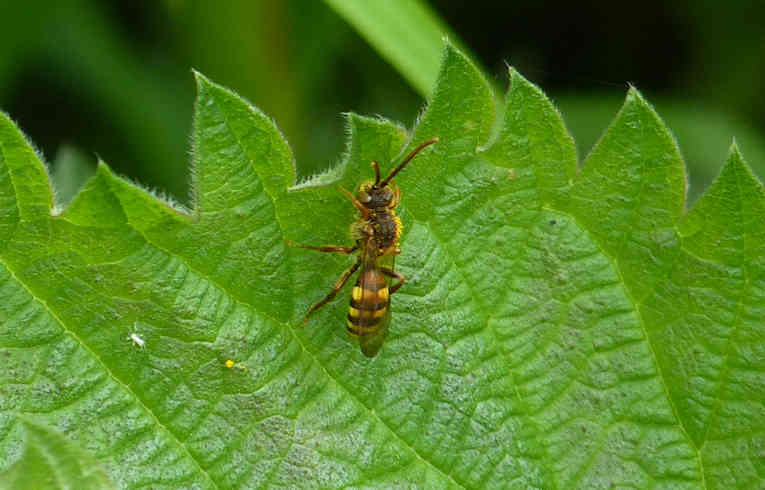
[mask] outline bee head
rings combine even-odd
[[[389,183],[383,186],[373,181],[367,181],[362,183],[356,195],[357,200],[363,204],[366,208],[373,208],[388,207],[394,199],[394,192],[391,188]]]
[[[397,189],[392,181],[393,177],[399,172],[423,149],[428,146],[437,142],[439,138],[432,138],[422,143],[406,156],[402,162],[392,170],[385,179],[381,179],[378,162],[372,160],[371,164],[375,173],[375,180],[362,183],[356,195],[356,199],[369,209],[385,207],[395,207],[398,202],[397,193]]]

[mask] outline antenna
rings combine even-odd
[[[380,176],[379,165],[377,161],[373,161],[372,160],[371,165],[373,167],[375,174],[375,181],[374,186],[377,187],[380,182]]]
[[[376,187],[382,188],[386,186],[396,174],[400,172],[418,153],[426,147],[435,143],[439,141],[439,137],[435,137],[422,143],[408,154],[404,160],[395,168],[391,171],[389,175],[381,182],[378,187],[376,183]]]

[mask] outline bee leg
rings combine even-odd
[[[337,189],[348,197],[356,208],[362,213],[362,216],[365,220],[369,215],[369,210],[360,202],[355,198],[352,193],[345,189],[337,185]]]
[[[394,271],[388,267],[381,267],[380,269],[382,273],[388,276],[399,280],[399,282],[389,287],[389,294],[391,295],[395,293],[405,282],[405,276],[402,274]]]
[[[311,246],[299,244],[294,242],[290,240],[285,240],[287,244],[291,246],[296,247],[324,252],[332,252],[341,253],[347,255],[351,254],[357,250],[358,250],[358,244],[352,247],[332,246]]]
[[[343,287],[349,278],[356,272],[360,265],[360,261],[357,261],[356,263],[345,271],[335,283],[329,294],[322,300],[315,304],[308,310],[302,323],[301,328],[305,327],[309,319],[310,315],[334,299],[336,295]]]

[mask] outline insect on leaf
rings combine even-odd
[[[53,215],[49,179],[34,150],[7,116],[0,116],[0,472],[11,475],[33,449],[20,419],[50,429],[99,466],[118,487],[215,488],[301,487],[544,488],[763,488],[765,372],[763,190],[735,146],[718,179],[689,211],[685,209],[685,167],[671,134],[639,92],[630,89],[620,112],[578,171],[577,155],[560,115],[541,91],[512,69],[502,120],[496,121],[490,86],[462,53],[447,44],[438,81],[423,116],[411,131],[382,119],[348,115],[350,138],[346,159],[329,173],[296,186],[291,150],[271,120],[230,91],[197,74],[198,95],[193,136],[193,209],[183,210],[118,177],[103,163],[62,214]],[[377,160],[384,175],[420,141],[441,138],[397,176],[403,232],[395,267],[407,280],[391,298],[391,321],[385,344],[374,359],[367,358],[347,336],[345,325],[352,283],[300,330],[306,309],[321,299],[356,258],[339,254],[313,254],[285,242],[352,246],[348,230],[356,211],[334,186],[352,189],[370,177],[370,161]],[[137,324],[145,349],[136,348],[128,338]]]

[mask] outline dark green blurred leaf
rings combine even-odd
[[[54,192],[56,206],[62,209],[68,205],[86,181],[90,179],[95,172],[95,160],[79,150],[70,146],[63,146],[59,150],[54,161],[51,176]]]
[[[350,24],[389,62],[424,96],[429,96],[438,75],[443,39],[449,32],[448,28],[433,12],[425,2],[418,0],[394,0],[379,2],[335,0],[324,0],[331,7]]]

